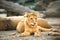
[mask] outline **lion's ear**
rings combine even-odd
[[[38,17],[39,16],[39,12],[34,12],[34,15]]]
[[[27,12],[26,11],[24,16],[26,17],[30,16],[30,13]]]

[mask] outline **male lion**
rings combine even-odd
[[[47,22],[43,23],[44,21],[43,21],[44,19],[41,19],[42,20],[38,19],[38,13],[36,12],[35,13],[25,13],[25,18],[20,20],[20,21],[17,26],[16,29],[18,32],[22,33],[19,36],[29,36],[31,33],[34,33],[34,36],[40,36],[40,31],[50,31],[51,29],[48,29],[43,27],[44,25],[46,26],[45,23],[47,23]],[[49,24],[50,28],[52,27]],[[48,25],[47,25],[48,26]]]

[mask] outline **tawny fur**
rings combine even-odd
[[[29,13],[27,14],[26,12],[25,17],[24,16],[18,16],[17,18],[15,15],[14,17],[5,17],[6,20],[8,20],[8,21],[6,21],[4,23],[0,22],[1,24],[4,24],[5,23],[6,25],[9,25],[5,27],[5,25],[2,26],[2,25],[0,25],[0,30],[4,30],[4,29],[16,29],[18,32],[21,32],[22,34],[20,34],[20,36],[27,36],[30,35],[31,33],[34,33],[34,36],[39,36],[40,35],[40,31],[50,31],[51,29],[50,28],[52,28],[51,25],[48,24],[48,22],[45,20],[46,19],[38,18],[38,13],[33,13],[31,14],[31,13]],[[29,25],[30,23],[35,23],[34,27],[31,27],[31,25]],[[32,19],[29,18],[32,17]],[[31,20],[33,21],[31,22]],[[29,20],[28,19],[29,19]],[[33,20],[32,19],[33,19]],[[28,21],[28,22],[27,22]],[[11,27],[10,27],[11,26]]]
[[[24,20],[24,16],[20,16],[16,17],[7,17],[5,18],[11,20],[11,23],[14,28],[14,30],[17,26],[20,21],[21,23],[21,20]],[[44,19],[42,18],[37,18],[38,22],[37,20],[38,25],[44,28],[45,28],[49,29],[53,27]]]
[[[19,17],[15,16],[17,17],[14,16],[12,17],[6,17],[6,19],[10,19],[11,21],[12,26],[13,26],[15,29],[20,21],[21,23],[21,20],[24,20],[24,16],[17,16]],[[38,22],[37,20],[38,25],[44,28],[45,28],[49,29],[53,27],[44,19],[42,18],[37,18]]]
[[[16,29],[16,27],[17,27],[18,23],[21,23],[22,24],[21,22],[24,22],[20,20],[25,20],[25,17],[24,16],[13,16],[13,17],[5,17],[5,18],[3,18],[2,21],[1,18],[0,19],[1,22],[0,23],[1,25],[0,25],[0,30],[4,30],[10,28],[10,29]],[[42,19],[42,18],[37,18],[37,24],[38,24],[38,26],[44,27],[43,28],[47,28],[47,29],[53,28],[51,26],[45,19]],[[6,27],[4,24],[5,23],[7,25],[7,24],[10,24]],[[4,22],[3,20],[10,20],[8,22],[6,21]],[[10,26],[12,26],[11,28]],[[7,27],[9,27],[7,28]],[[2,22],[3,21],[3,22]]]
[[[38,17],[37,13],[32,14],[32,13],[27,13],[25,14],[25,18],[21,20],[20,21],[17,26],[16,29],[18,32],[22,33],[19,36],[29,36],[33,32],[34,33],[34,36],[40,36],[40,31],[50,31],[51,29],[49,29],[50,28],[52,27],[47,23],[47,21],[44,21],[44,19],[37,19]],[[34,25],[32,26],[31,23],[34,23]],[[45,25],[46,24],[46,25]],[[48,29],[47,29],[48,28]]]

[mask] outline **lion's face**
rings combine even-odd
[[[26,13],[25,16],[26,16],[26,20],[28,24],[29,25],[33,27],[37,25],[37,23],[38,13]]]

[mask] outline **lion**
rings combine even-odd
[[[16,28],[16,30],[22,34],[18,35],[18,36],[29,36],[30,34],[34,33],[34,36],[40,36],[41,31],[50,31],[51,29],[50,28],[52,27],[50,25],[48,25],[48,23],[46,21],[44,21],[44,19],[40,19],[39,21],[38,16],[39,15],[38,12],[30,13],[26,12],[24,16],[24,19],[21,19]],[[47,28],[43,27],[46,26]],[[45,22],[45,23],[42,23]],[[47,25],[44,25],[47,24]],[[47,29],[47,28],[49,28]]]

